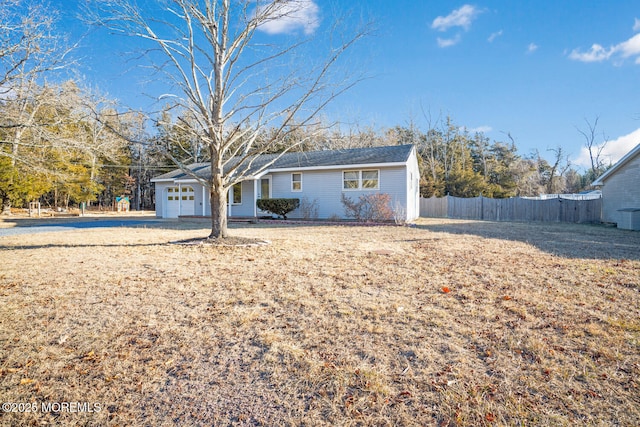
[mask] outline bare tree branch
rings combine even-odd
[[[597,115],[592,123],[585,118],[587,129],[583,130],[577,127],[576,128],[580,134],[584,137],[585,141],[584,145],[587,149],[590,157],[592,178],[595,179],[603,170],[605,163],[602,154],[608,142],[608,139],[604,133],[602,133],[602,141],[598,143],[597,129],[599,118]]]

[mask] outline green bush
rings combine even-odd
[[[287,219],[286,215],[290,212],[294,210],[299,207],[300,203],[300,199],[294,198],[274,198],[270,199],[258,199],[256,202],[258,208],[264,211],[267,211]]]

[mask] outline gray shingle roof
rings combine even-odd
[[[286,153],[278,158],[267,170],[271,171],[282,169],[290,169],[335,166],[365,165],[370,164],[401,163],[406,162],[410,156],[413,145],[400,145],[396,146],[389,146],[347,149],[304,152],[294,152]],[[279,155],[275,154],[264,154],[255,159],[245,175],[250,176]],[[209,163],[197,163],[187,166],[200,177],[207,177],[211,175]],[[156,177],[152,180],[183,179],[190,177],[183,170],[178,169]]]

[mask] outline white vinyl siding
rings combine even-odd
[[[371,194],[377,192],[389,194],[392,200],[392,205],[397,202],[405,205],[407,197],[407,190],[405,186],[406,176],[406,168],[402,166],[378,169],[378,190],[362,189],[344,190],[343,172],[350,172],[339,170],[328,170],[304,171],[304,178],[303,191],[295,192],[291,190],[291,172],[272,172],[272,180],[273,198],[297,198],[301,200],[305,197],[309,203],[315,202],[318,207],[318,218],[325,219],[335,215],[342,218],[346,218],[344,214],[344,207],[341,202],[341,196],[343,192],[355,201],[361,195]],[[302,217],[300,210],[296,209],[286,216],[293,219]]]
[[[638,184],[640,181],[640,155],[637,156],[621,166],[605,179],[602,189],[602,221],[606,222],[617,223],[621,222],[623,213],[619,209],[632,208],[640,208],[640,187]]]
[[[229,215],[235,217],[250,217],[254,216],[254,209],[255,205],[254,198],[254,190],[255,180],[246,180],[239,183],[234,186],[234,197],[236,194],[236,190],[240,189],[241,204],[232,204],[229,211]]]

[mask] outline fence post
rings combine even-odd
[[[563,218],[564,218],[563,213],[563,205],[564,205],[563,201],[559,196],[558,199],[560,203],[560,204],[558,212],[558,217],[557,222],[562,222]]]

